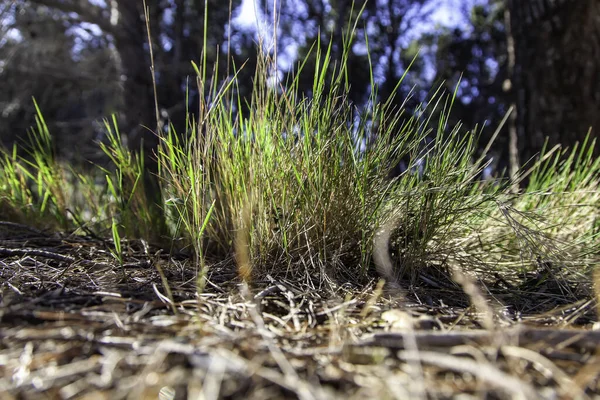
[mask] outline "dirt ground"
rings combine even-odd
[[[375,281],[361,288],[324,281],[321,287],[269,277],[246,286],[237,279],[232,259],[211,264],[205,291],[198,296],[195,268],[186,257],[171,257],[149,248],[142,242],[127,242],[124,266],[116,265],[106,245],[102,240],[53,234],[24,229],[4,236],[0,243],[0,281],[2,292],[0,315],[0,399],[9,399],[305,399],[443,399],[447,398],[524,399],[575,399],[600,398],[600,330],[593,330],[597,307],[592,297],[561,305],[549,292],[536,297],[523,291],[523,304],[515,303],[500,308],[473,307],[463,291],[437,285],[427,276],[403,298],[396,298]],[[545,303],[545,311],[528,305]]]

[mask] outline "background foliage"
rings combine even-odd
[[[598,44],[591,40],[584,46],[569,39],[599,30],[595,18],[576,19],[580,16],[597,13],[593,0],[574,2],[568,0],[519,2],[494,0],[377,0],[368,2],[344,0],[294,0],[277,2],[174,0],[148,1],[159,111],[164,123],[172,123],[178,132],[185,131],[186,110],[198,110],[201,95],[207,100],[210,92],[199,94],[190,61],[199,60],[205,50],[211,74],[222,84],[237,74],[234,94],[250,100],[260,37],[272,38],[262,47],[278,57],[277,70],[270,71],[270,79],[285,88],[318,37],[324,47],[332,44],[332,61],[339,64],[346,55],[350,99],[360,114],[372,99],[370,70],[374,72],[378,100],[411,110],[426,99],[428,91],[441,83],[451,90],[459,85],[450,127],[460,120],[465,128],[482,127],[482,148],[511,104],[516,110],[510,123],[505,126],[490,153],[493,173],[501,173],[511,162],[523,164],[540,151],[547,135],[553,144],[573,145],[596,123],[593,114],[600,100],[595,82],[584,81],[599,67],[593,51]],[[58,155],[76,161],[102,159],[93,141],[108,140],[101,119],[117,112],[121,131],[136,148],[143,142],[148,154],[156,148],[156,139],[145,127],[156,130],[147,30],[142,1],[70,0],[12,0],[1,5],[0,76],[4,86],[0,94],[0,137],[6,146],[24,135],[36,115],[31,97],[35,97],[56,139]],[[310,97],[315,68],[314,52],[299,74],[298,90]],[[356,27],[357,44],[344,56],[342,45],[348,22],[364,7]],[[530,79],[541,70],[555,81]],[[563,72],[565,55],[571,55],[567,77]],[[412,62],[411,67],[401,86],[395,86]],[[210,9],[206,28],[203,23],[205,9]],[[273,22],[279,26],[273,41]]]

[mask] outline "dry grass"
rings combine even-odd
[[[74,236],[49,234],[19,225],[5,224],[0,247],[0,276],[3,286],[0,320],[0,386],[3,398],[169,399],[192,398],[291,398],[308,399],[363,398],[392,399],[421,398],[452,398],[460,394],[466,398],[592,398],[600,394],[597,376],[600,372],[597,350],[600,333],[589,329],[595,310],[592,298],[546,314],[532,313],[518,315],[509,307],[470,307],[469,296],[456,296],[457,290],[444,290],[441,276],[425,275],[403,298],[396,298],[375,281],[363,288],[326,282],[328,290],[302,283],[270,278],[252,282],[250,289],[237,276],[233,260],[211,263],[204,293],[198,295],[195,272],[190,270],[188,257],[168,256],[140,241],[123,241],[125,280],[120,265],[111,254],[111,243]],[[470,288],[469,295],[483,300],[484,294]],[[502,289],[489,287],[493,298]]]

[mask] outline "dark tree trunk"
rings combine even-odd
[[[157,144],[156,136],[150,130],[155,131],[156,125],[149,54],[144,48],[148,48],[142,2],[132,1],[118,1],[119,23],[122,27],[115,36],[115,45],[120,58],[120,66],[123,79],[122,83],[124,92],[124,102],[121,130],[128,135],[131,147],[136,150],[143,143],[144,152],[151,155]]]
[[[550,146],[558,144],[570,146],[577,141],[581,142],[592,126],[592,136],[597,137],[600,124],[600,2],[596,0],[507,0],[510,13],[510,23],[515,45],[515,61],[513,79],[514,98],[517,109],[517,119],[516,124],[520,157],[522,162],[528,161],[540,151],[547,136]]]
[[[143,185],[144,194],[153,207],[150,211],[154,216],[157,223],[162,223],[162,200],[158,178],[158,164],[156,154],[159,141],[152,77],[150,55],[148,51],[148,38],[142,1],[130,1],[122,0],[117,2],[118,8],[118,26],[114,33],[115,45],[119,58],[123,89],[123,106],[119,123],[121,132],[127,135],[129,148],[136,152],[143,151],[145,170]],[[149,7],[151,30],[153,22],[152,10],[156,11],[156,7]],[[163,226],[157,226],[152,230],[161,235]],[[158,237],[150,239],[158,240]]]

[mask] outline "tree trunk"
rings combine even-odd
[[[508,131],[509,135],[508,142],[508,156],[509,154],[508,165],[509,177],[514,184],[511,189],[514,193],[518,191],[517,179],[520,163],[518,146],[519,142],[518,138],[517,115],[519,111],[516,104],[516,92],[514,88],[519,81],[515,74],[515,48],[514,37],[512,31],[510,10],[505,7],[504,14],[505,26],[507,39],[506,43],[507,55],[507,71],[508,77],[503,85],[503,90],[507,93],[506,97],[510,100],[509,107],[510,113],[508,121]]]
[[[513,80],[517,110],[517,130],[520,158],[524,163],[539,153],[547,136],[550,147],[557,144],[571,146],[577,141],[581,142],[592,126],[592,136],[597,137],[600,126],[600,12],[600,2],[596,0],[507,0],[510,13],[510,23],[515,43],[515,62]]]
[[[113,12],[118,14],[118,27],[115,31],[114,37],[120,65],[123,89],[123,97],[124,103],[119,123],[121,131],[127,135],[129,148],[136,152],[143,151],[145,170],[143,185],[144,194],[152,207],[151,211],[157,224],[162,223],[162,198],[158,178],[157,148],[159,143],[156,111],[152,81],[150,56],[147,50],[148,42],[143,5],[143,1],[112,0]],[[157,226],[152,228],[159,236],[162,232],[163,226]],[[149,7],[150,14],[154,8]],[[156,237],[148,239],[160,240]]]
[[[117,30],[118,34],[115,35],[115,45],[120,58],[121,75],[124,94],[124,103],[122,119],[122,131],[128,135],[132,149],[139,149],[143,141],[143,149],[145,153],[154,151],[157,142],[156,136],[149,131],[154,131],[156,127],[156,120],[154,106],[149,56],[147,50],[147,36],[145,28],[143,9],[141,2],[133,1],[118,1],[119,24],[122,28]]]

